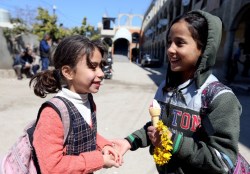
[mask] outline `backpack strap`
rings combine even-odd
[[[32,127],[27,130],[31,144],[33,144],[33,134],[35,130],[35,128],[39,120],[40,116],[41,113],[45,106],[50,106],[57,112],[61,119],[63,124],[64,132],[64,145],[65,147],[69,134],[69,133],[72,128],[72,119],[70,114],[69,113],[69,109],[70,109],[65,103],[61,96],[56,96],[52,98],[44,103],[43,103],[38,112],[37,118],[35,123]],[[96,111],[96,106],[94,102],[93,97],[91,93],[89,93],[88,98],[90,103],[91,113]]]
[[[57,112],[61,119],[63,124],[64,130],[64,146],[66,145],[67,139],[72,126],[70,125],[72,124],[69,112],[68,111],[69,108],[67,106],[64,102],[62,98],[58,96],[54,97],[42,104],[38,112],[36,120],[34,124],[28,129],[26,131],[28,135],[29,140],[33,150],[32,151],[32,156],[37,172],[37,174],[41,174],[40,168],[38,162],[38,160],[36,156],[35,150],[33,147],[33,136],[35,129],[40,117],[40,115],[42,111],[46,106],[50,106]]]
[[[210,136],[214,134],[215,132],[215,131],[210,121],[208,116],[207,115],[209,112],[209,106],[217,94],[223,90],[231,90],[231,89],[220,82],[219,81],[215,81],[211,83],[203,89],[201,97],[201,107],[200,112],[201,120],[201,124],[204,128],[205,132]]]
[[[51,105],[56,111],[59,115],[62,121],[64,130],[64,146],[65,146],[70,132],[72,128],[72,119],[70,114],[69,113],[69,106],[65,104],[64,100],[60,96],[56,96],[44,103],[50,103],[50,107]],[[95,111],[96,109],[95,103],[94,102],[93,97],[91,93],[90,94],[89,92],[88,97],[90,104],[91,113]]]
[[[29,136],[30,143],[33,144],[33,136],[35,129],[36,126],[39,120],[40,116],[40,115],[42,111],[46,106],[50,106],[57,112],[61,119],[63,124],[64,130],[64,146],[66,145],[67,139],[70,131],[72,127],[71,119],[68,111],[69,109],[67,105],[64,102],[62,98],[63,97],[56,96],[54,97],[42,104],[38,112],[37,116],[36,121],[33,125],[33,126],[26,130]]]
[[[202,95],[201,97],[202,101],[202,105],[200,113],[201,119],[201,123],[208,135],[213,135],[215,132],[211,123],[207,115],[209,107],[210,104],[213,100],[218,94],[220,92],[223,90],[233,91],[230,88],[221,83],[217,81],[211,83],[202,91]],[[219,150],[214,149],[218,158],[222,163],[224,167],[225,171],[226,171],[231,174],[245,173],[249,173],[250,171],[250,166],[249,164],[243,156],[239,153],[238,153],[236,162],[234,165],[231,159],[224,153],[217,151]]]
[[[42,111],[46,106],[50,106],[57,112],[61,119],[63,124],[64,132],[64,144],[63,146],[65,147],[70,132],[72,128],[72,119],[70,113],[69,115],[69,110],[70,110],[69,106],[64,102],[63,97],[57,96],[55,96],[41,105],[40,109],[39,109],[35,123],[28,129],[26,131],[28,135],[31,146],[33,147],[33,136],[35,129],[40,117],[40,115]],[[37,170],[37,174],[41,174],[40,168],[38,162],[38,160],[36,156],[35,149],[33,148],[32,156],[34,163],[35,166]],[[96,111],[96,107],[94,102],[92,94],[89,94],[88,97],[90,103],[91,113]]]
[[[69,110],[68,106],[65,103],[61,97],[57,96],[52,98],[49,101],[45,102],[45,104],[49,104],[59,115],[62,121],[64,130],[64,147],[66,144],[66,142],[68,138],[70,130],[71,130],[72,126],[71,117],[68,110]],[[38,122],[38,119],[37,120]]]

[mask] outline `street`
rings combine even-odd
[[[148,112],[148,107],[153,98],[159,84],[165,77],[165,67],[159,68],[142,68],[138,65],[127,61],[114,61],[113,68],[113,80],[104,80],[103,85],[98,93],[93,95],[97,106],[97,110],[98,132],[105,137],[109,139],[119,138],[123,138],[143,126],[146,122],[150,120],[150,116]],[[47,99],[54,95],[50,95],[44,99],[34,96],[32,89],[28,87],[29,79],[17,80],[13,78],[1,78],[0,83],[0,95],[1,99],[0,108],[0,137],[1,141],[0,146],[0,158],[6,153],[8,149],[22,133],[22,131],[26,124],[35,119],[40,105]],[[153,159],[149,152],[148,147],[134,152],[130,151],[125,154],[124,159],[124,164],[119,168],[103,169],[94,173],[101,174],[157,174]],[[243,107],[243,113],[241,119],[241,131],[239,147],[242,154],[250,162],[250,138],[249,134],[250,130],[250,111],[248,109],[250,105],[250,94],[245,91],[236,89],[236,93]]]

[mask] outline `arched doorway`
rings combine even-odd
[[[130,52],[130,44],[132,41],[132,36],[130,32],[127,28],[121,27],[123,28],[118,29],[114,37],[113,42],[114,43],[113,46],[113,53],[116,54],[123,55],[129,57],[130,54],[129,50]]]
[[[121,39],[117,39],[114,43],[114,47],[113,45],[114,49],[114,54],[122,55],[127,56],[128,56],[129,50],[129,41],[123,38],[119,38]]]

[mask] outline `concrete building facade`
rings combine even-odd
[[[139,26],[134,26],[133,23],[134,18],[139,18],[142,22],[143,18],[143,15],[133,14],[119,14],[117,20],[118,20],[116,26],[115,23],[116,18],[103,16],[105,17],[102,18],[102,23],[98,23],[98,28],[100,32],[102,38],[109,46],[109,50],[112,54],[123,55],[126,57],[128,57],[131,61],[135,60],[138,56],[139,52],[139,47],[141,39],[141,27]],[[121,24],[121,19],[124,17],[128,18],[127,19],[125,24]]]
[[[216,64],[217,67],[223,65],[223,73],[226,74],[228,70],[228,64],[229,60],[232,56],[233,52],[241,41],[245,45],[244,54],[249,54],[250,50],[250,6],[250,0],[153,0],[150,5],[146,12],[142,23],[143,39],[140,49],[141,52],[146,53],[161,60],[162,64],[167,63],[166,50],[166,33],[169,26],[173,19],[178,16],[188,11],[195,9],[201,9],[217,16],[222,19],[223,27],[223,34],[221,43]]]

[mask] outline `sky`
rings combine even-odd
[[[53,9],[58,18],[58,23],[63,23],[63,27],[71,28],[75,26],[81,26],[81,24],[83,17],[87,17],[87,24],[97,27],[98,23],[102,21],[102,17],[104,16],[117,18],[118,14],[124,13],[127,14],[135,14],[144,15],[152,0],[0,0],[0,8],[10,11],[11,17],[17,17],[17,15],[24,14],[23,16],[31,16],[34,18],[37,14],[37,7],[41,7],[49,11],[49,14],[52,15],[53,13]],[[141,26],[141,20],[137,17],[133,19],[133,26]],[[121,24],[125,23],[127,17],[122,17],[120,23]],[[29,11],[31,15],[25,15]],[[119,25],[117,19],[115,25]]]

